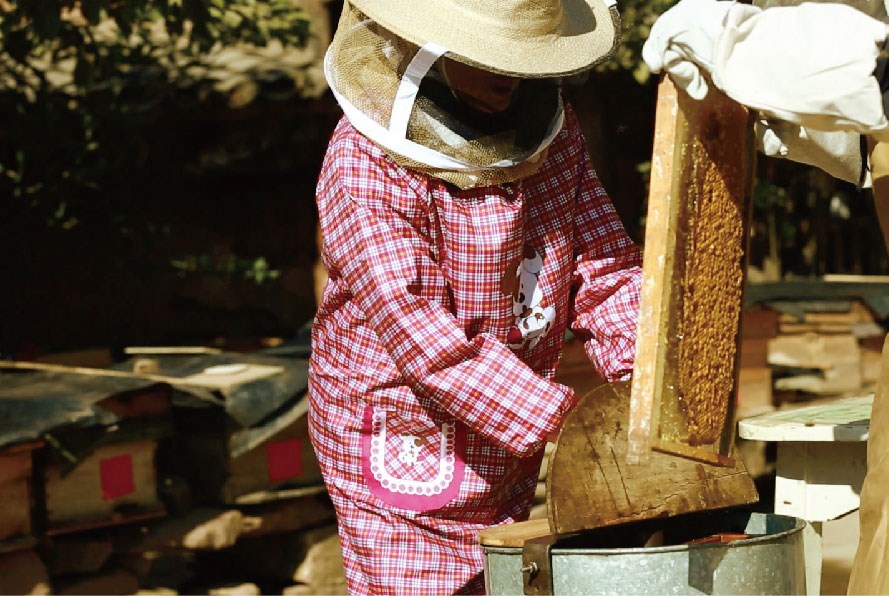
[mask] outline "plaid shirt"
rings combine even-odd
[[[344,119],[333,134],[318,184],[317,198],[323,239],[323,258],[330,275],[313,328],[310,382],[312,439],[337,513],[351,592],[435,594],[481,589],[482,552],[476,543],[478,529],[527,517],[546,435],[556,429],[575,399],[571,388],[552,382],[568,326],[584,339],[589,356],[605,379],[625,378],[632,369],[641,272],[639,251],[628,238],[592,167],[575,115],[568,107],[564,128],[551,145],[545,163],[536,174],[511,184],[460,190],[438,179],[399,166]]]

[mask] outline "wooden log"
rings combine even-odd
[[[335,523],[335,515],[333,507],[326,492],[321,486],[318,492],[295,498],[283,499],[265,503],[260,505],[241,508],[244,514],[257,521],[243,534],[246,538],[266,535],[299,532],[314,526]]]
[[[333,508],[325,492],[297,498],[284,499],[238,509],[207,507],[196,508],[180,516],[170,517],[142,527],[124,527],[116,530],[113,537],[115,553],[125,553],[160,552],[184,549],[203,550],[214,550],[230,546],[242,538],[252,538],[276,534],[296,533],[321,524],[331,524],[335,522]]]
[[[659,86],[645,246],[641,303],[632,391],[628,457],[631,462],[643,463],[653,448],[715,464],[730,464],[726,456],[734,438],[733,402],[736,389],[754,157],[751,114],[713,87],[703,101],[696,101],[675,89],[667,76]]]
[[[50,539],[41,550],[42,557],[51,575],[86,574],[98,572],[108,561],[113,551],[112,542],[107,536],[77,535]]]
[[[299,582],[315,586],[345,579],[335,523],[322,526],[310,528],[295,533],[270,535],[240,540],[230,548],[217,551],[201,551],[196,553],[195,568],[202,577],[213,577],[218,581],[253,581],[275,583]]]
[[[256,584],[249,582],[243,583],[233,583],[208,587],[201,591],[211,596],[260,596],[262,593],[260,589]]]
[[[732,458],[732,465],[714,465],[660,452],[652,452],[644,466],[627,463],[628,440],[626,430],[630,414],[630,388],[625,382],[601,387],[582,397],[566,417],[550,460],[547,482],[548,524],[550,532],[556,535],[614,525],[757,502],[758,495],[753,482],[740,459]]]
[[[51,588],[50,577],[44,564],[33,550],[24,550],[0,555],[0,594],[43,595],[54,593]]]
[[[68,579],[58,581],[57,595],[79,595],[116,594],[123,595],[136,593],[139,588],[138,578],[127,570],[119,569],[110,569],[97,574]]]
[[[113,540],[115,553],[161,552],[182,549],[217,549],[233,545],[247,525],[254,525],[253,520],[245,520],[245,515],[234,509],[196,508],[181,516],[169,517],[146,526],[122,528],[114,534]]]
[[[344,565],[341,546],[335,526],[331,525],[324,528],[314,530],[307,535],[308,550],[303,560],[297,567],[293,574],[293,581],[312,586],[329,586],[337,585],[345,588],[345,583]]]

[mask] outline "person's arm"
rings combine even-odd
[[[432,400],[474,430],[517,455],[528,455],[541,447],[548,433],[556,428],[568,407],[573,404],[573,390],[540,377],[495,337],[483,333],[471,339],[444,305],[448,303],[448,289],[444,274],[432,256],[433,247],[426,228],[430,209],[427,188],[419,188],[418,178],[404,175],[404,171],[387,160],[363,137],[356,144],[334,148],[322,173],[318,203],[326,253],[334,273],[344,278],[368,324],[391,357],[401,375],[419,396]]]
[[[576,257],[574,309],[571,327],[583,341],[588,355],[599,373],[605,381],[626,380],[633,370],[641,281],[641,253],[627,234],[610,200],[596,175],[588,155],[584,152],[580,185],[578,189],[575,252]]]
[[[808,3],[764,9],[728,0],[681,0],[657,19],[642,49],[643,59],[653,72],[666,71],[679,88],[685,89],[694,99],[702,99],[708,91],[707,79],[737,102],[760,111],[763,115],[816,130],[833,131],[853,131],[889,139],[889,122],[884,113],[880,82],[875,75],[876,62],[889,32],[887,25],[850,6],[838,3]]]
[[[875,209],[886,246],[889,251],[889,142],[878,142],[871,138],[867,138],[870,152],[870,163],[873,193]]]

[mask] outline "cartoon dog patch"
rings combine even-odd
[[[551,306],[542,305],[543,295],[538,285],[538,279],[543,266],[543,259],[530,244],[526,243],[523,248],[523,255],[521,260],[507,270],[503,285],[504,293],[511,295],[513,300],[513,313],[516,317],[514,326],[508,331],[507,344],[511,349],[519,349],[526,346],[532,350],[550,330],[555,319],[555,309]]]

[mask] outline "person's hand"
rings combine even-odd
[[[728,0],[682,0],[657,18],[642,49],[642,57],[652,72],[666,71],[677,87],[684,90],[695,99],[703,99],[709,90],[707,81],[701,72],[702,68],[708,75],[712,72],[713,54],[716,40],[723,30],[723,21],[728,10],[734,3]]]

